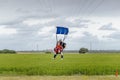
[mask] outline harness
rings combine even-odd
[[[54,50],[56,54],[60,54],[63,50],[63,47],[61,45],[57,45],[54,49]]]

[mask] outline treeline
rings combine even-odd
[[[14,50],[5,49],[1,50],[0,49],[0,54],[4,53],[5,54],[13,54],[18,53]]]

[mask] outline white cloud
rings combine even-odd
[[[12,28],[7,28],[4,26],[0,26],[0,35],[7,35],[16,34],[17,33],[16,29]]]
[[[120,19],[115,20],[117,19],[111,18],[94,17],[90,18],[92,17],[85,19],[84,18],[85,22],[84,22],[86,26],[87,24],[87,27],[86,28],[78,27],[74,27],[70,28],[70,32],[69,37],[71,37],[71,39],[77,39],[81,38],[85,36],[84,33],[85,32],[87,32],[94,36],[95,36],[100,40],[108,40],[108,37],[105,36],[109,36],[115,32],[116,32],[116,30],[119,30],[119,27],[115,25],[119,25],[120,23],[115,22]],[[72,25],[77,24],[79,23],[75,22],[77,18],[77,21],[81,21],[81,18],[80,17],[74,18],[76,17],[69,17],[71,18],[67,18],[66,20],[71,22],[74,24]],[[115,30],[107,30],[108,29],[104,30],[100,30],[100,28],[106,24],[111,24],[109,23],[113,24],[109,26],[111,27]],[[87,20],[89,21],[86,21]]]
[[[55,27],[53,26],[45,26],[39,30],[38,35],[43,36],[49,36],[51,33],[53,29],[54,31]]]
[[[23,24],[25,24],[29,26],[31,26],[41,24],[46,24],[50,22],[56,20],[53,18],[49,18],[51,19],[28,19],[24,21],[23,20]]]
[[[110,24],[103,25],[103,26],[98,29],[102,30],[117,30],[114,28],[113,27],[112,23],[108,23]]]
[[[70,31],[68,36],[70,37],[68,38],[75,39],[82,38],[84,36],[83,33],[85,31],[81,31],[81,28],[75,28],[77,27],[73,28],[70,28],[69,31]],[[82,28],[82,30],[83,30],[83,29]]]
[[[64,20],[68,21],[74,23],[74,22],[76,19],[80,19],[80,17],[69,17]]]

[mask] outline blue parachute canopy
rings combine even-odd
[[[62,34],[67,35],[69,31],[69,29],[64,27],[57,26],[56,28],[57,28],[56,34]]]

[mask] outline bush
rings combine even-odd
[[[83,53],[83,54],[89,51],[88,50],[87,48],[80,48],[79,53]]]
[[[47,50],[46,49],[45,54],[51,54],[53,52],[51,50]]]
[[[16,52],[17,51],[7,49],[3,49],[5,50],[0,50],[0,53],[3,53],[8,54],[6,53],[15,54]]]
[[[51,54],[51,52],[49,51],[44,52],[47,54]]]
[[[0,49],[0,53],[3,53],[2,49],[1,51]]]

